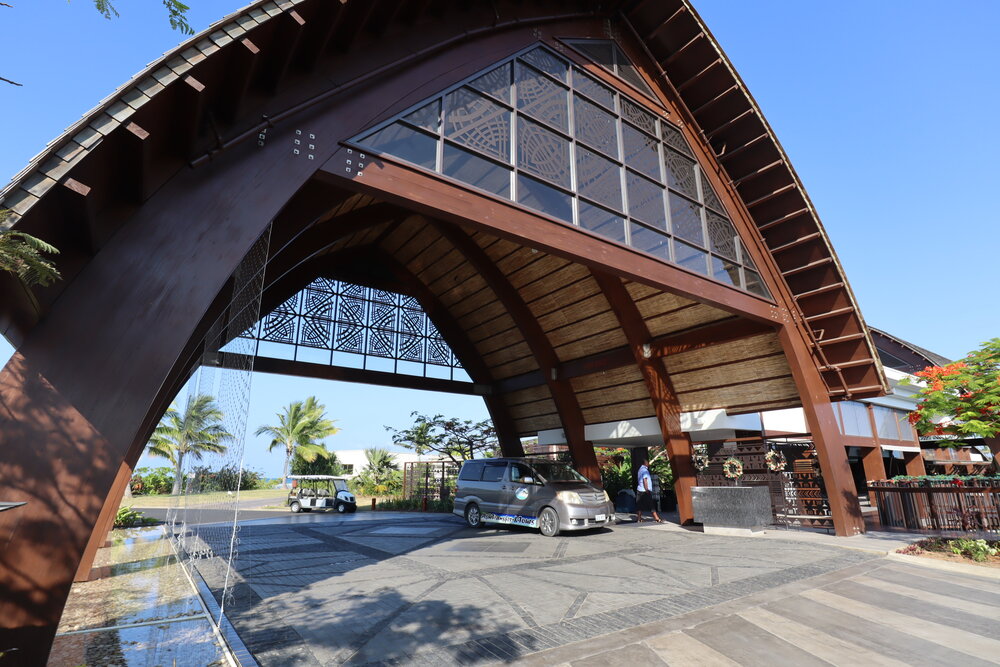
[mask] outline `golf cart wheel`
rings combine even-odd
[[[338,502],[335,507],[337,513],[343,514],[347,512],[347,508],[345,504],[346,503]]]
[[[542,510],[539,516],[539,527],[542,535],[548,537],[556,536],[559,532],[559,518],[557,513],[553,508],[547,507]]]
[[[479,528],[483,525],[482,518],[479,506],[474,503],[470,503],[465,510],[465,518],[469,526],[473,528]]]
[[[298,513],[302,510],[300,502],[294,501],[290,504],[290,511],[293,513]]]

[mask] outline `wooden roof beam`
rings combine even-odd
[[[768,133],[765,132],[731,151],[725,151],[720,154],[717,154],[718,159],[725,161],[730,159],[736,156],[750,148],[758,144],[769,137]]]
[[[714,138],[718,134],[731,127],[748,116],[753,116],[755,112],[754,108],[749,108],[732,118],[716,128],[706,133],[706,137],[710,139]]]
[[[60,201],[68,223],[73,227],[81,230],[80,236],[87,251],[92,255],[97,253],[103,243],[97,224],[96,199],[90,187],[68,176],[62,183],[60,189]]]
[[[704,32],[699,32],[697,34],[664,60],[658,63],[665,69],[682,55],[693,45],[706,38]]]
[[[722,59],[718,58],[695,74],[690,77],[676,87],[677,92],[682,92],[687,88],[696,83],[713,69],[722,63]]]
[[[656,26],[645,35],[643,41],[647,42],[653,39],[669,26],[670,23],[687,11],[687,6],[682,4],[679,8],[674,11],[670,16]]]
[[[585,425],[582,413],[574,391],[567,380],[557,377],[559,361],[558,356],[534,315],[514,286],[477,243],[459,227],[432,220],[431,224],[472,264],[493,290],[520,330],[545,379],[560,417],[569,447],[578,471],[592,481],[599,483],[601,479],[593,447],[585,441]]]
[[[128,196],[140,204],[148,199],[153,189],[151,169],[152,153],[152,143],[149,133],[134,122],[129,122],[124,129],[124,136],[129,152],[125,158],[131,164],[127,176],[130,182],[128,188]]]
[[[239,43],[231,48],[231,59],[226,71],[226,78],[228,86],[228,92],[220,103],[220,118],[226,122],[231,123],[238,118],[253,81],[257,74],[261,59],[259,55],[261,50],[248,38],[242,38]]]
[[[277,25],[272,40],[270,48],[275,51],[270,69],[266,76],[266,88],[271,95],[275,94],[281,82],[285,77],[301,43],[306,22],[294,9],[282,13],[287,18]]]
[[[640,370],[653,405],[674,474],[680,523],[689,523],[694,520],[692,507],[691,488],[696,484],[695,473],[691,459],[691,438],[681,428],[681,408],[677,393],[663,364],[647,355],[648,345],[644,342],[650,339],[649,329],[637,306],[620,278],[603,272],[591,269],[591,273],[598,284],[628,341],[633,361]]]
[[[772,162],[739,178],[735,179],[732,183],[735,188],[747,182],[767,173],[772,170],[784,164],[783,158]]]
[[[798,217],[810,213],[810,210],[807,206],[781,216],[765,223],[761,223],[757,225],[759,231],[761,232],[779,225]]]
[[[202,120],[204,116],[207,96],[205,92],[206,86],[192,76],[187,75],[179,85],[180,107],[184,116],[180,124],[178,145],[184,159],[189,159],[195,150],[201,129]]]

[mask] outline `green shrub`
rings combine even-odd
[[[127,528],[158,523],[158,521],[149,517],[145,517],[142,512],[135,510],[130,506],[123,506],[118,510],[113,524],[115,528]]]
[[[174,481],[173,470],[168,467],[161,467],[153,468],[143,467],[134,471],[130,484],[133,495],[159,495],[171,493]]]
[[[195,467],[192,471],[194,477],[189,487],[199,493],[224,491],[251,490],[266,488],[268,483],[260,472],[244,468],[240,476],[240,469],[233,465],[227,465],[215,471],[205,466]]]
[[[377,501],[376,506],[376,511],[422,511],[423,507],[423,498],[409,498],[396,497],[385,500]],[[428,499],[427,512],[447,513],[451,513],[455,507],[452,499],[440,500],[432,500]]]
[[[984,539],[975,539],[962,538],[948,541],[948,546],[953,553],[967,557],[977,562],[983,562],[987,560],[989,556],[996,556],[1000,551]]]

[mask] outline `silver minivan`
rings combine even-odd
[[[519,525],[539,528],[543,536],[555,536],[561,531],[593,529],[613,524],[615,520],[614,508],[606,492],[595,486],[568,465],[543,458],[525,457],[468,460],[464,462],[457,481],[457,489],[454,501],[454,513],[465,518],[469,526],[478,527],[486,523]]]

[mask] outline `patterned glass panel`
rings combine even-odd
[[[673,235],[694,243],[700,246],[704,246],[704,240],[699,206],[673,193],[668,193],[671,229]]]
[[[582,141],[614,158],[618,158],[616,124],[615,117],[578,96],[574,100],[574,110],[575,136],[578,141]]]
[[[582,68],[572,66],[545,46],[535,46],[523,55],[512,56],[439,93],[417,109],[384,124],[355,140],[373,152],[397,156],[476,188],[615,239],[738,287],[737,274],[749,292],[768,295],[721,202],[680,130],[622,89],[615,89]],[[634,85],[646,86],[637,72],[611,40],[572,40],[573,46]],[[295,322],[284,336],[299,336]],[[301,335],[318,338],[322,324],[316,332]]]
[[[703,196],[702,201],[709,207],[720,212],[725,212],[725,210],[711,185],[705,175],[703,170],[701,170],[700,178]]]
[[[623,218],[602,208],[591,205],[580,201],[579,210],[580,227],[584,228],[621,243],[626,243],[625,228],[625,222]]]
[[[625,164],[632,168],[645,174],[656,181],[662,181],[658,141],[636,130],[629,125],[623,123],[622,132]]]
[[[650,229],[641,225],[634,223],[630,223],[631,245],[638,249],[668,261],[670,260],[669,243],[669,237],[665,234]]]
[[[698,194],[694,162],[671,150],[666,150],[664,155],[667,169],[668,185],[672,188],[692,198],[697,199]]]
[[[618,46],[614,45],[616,59],[617,61],[617,74],[624,80],[649,96],[654,97],[653,93],[646,82],[641,76],[630,60]]]
[[[364,354],[365,346],[365,334],[366,330],[362,324],[338,323],[336,329],[336,337],[334,345],[334,350],[347,352],[355,354]]]
[[[678,150],[687,155],[693,156],[692,151],[680,131],[676,128],[667,122],[661,122],[662,138],[665,143],[673,148]]]
[[[735,229],[729,220],[711,212],[707,212],[706,218],[710,250],[735,262],[738,258],[737,251],[737,238]]]
[[[387,153],[427,169],[434,169],[436,165],[436,139],[430,136],[397,122],[370,135],[363,140],[364,144],[379,152]]]
[[[518,63],[516,67],[516,83],[518,108],[534,118],[551,125],[565,132],[568,128],[568,94],[566,89],[531,68]]]
[[[469,82],[469,86],[479,91],[493,96],[509,104],[510,100],[511,74],[511,64],[507,63]]]
[[[446,96],[446,110],[445,135],[475,150],[507,162],[510,160],[510,112],[486,98],[463,87]]]
[[[404,308],[399,311],[399,328],[400,332],[412,335],[422,335],[424,331],[424,324],[425,316],[422,311]]]
[[[614,57],[611,40],[573,40],[571,43],[573,47],[579,50],[596,63],[614,72]]]
[[[260,338],[266,341],[292,344],[295,339],[295,332],[296,320],[294,300],[290,300],[277,308],[265,317],[262,322]]]
[[[567,78],[568,67],[566,62],[552,54],[551,52],[543,48],[535,48],[535,49],[521,56],[520,59],[549,74],[565,82]]]
[[[770,296],[758,273],[749,269],[744,269],[745,280],[746,282],[745,289],[750,292],[765,297],[769,297]]]
[[[577,150],[577,168],[576,172],[578,192],[582,195],[618,210],[622,210],[621,175],[621,167],[602,157],[578,145]]]
[[[657,134],[655,116],[645,110],[639,105],[622,96],[621,103],[623,117],[644,131],[655,137]]]
[[[593,101],[614,112],[614,92],[609,88],[581,70],[574,67],[573,72],[573,81],[575,89]]]
[[[707,274],[707,253],[684,243],[674,240],[674,261],[679,265],[687,269],[703,274]]]
[[[435,133],[439,132],[441,114],[440,107],[440,100],[435,100],[432,102],[403,117],[402,119],[412,124]]]
[[[518,139],[517,156],[518,167],[566,188],[570,188],[570,172],[569,141],[535,123],[521,117],[518,124]]]
[[[572,222],[573,218],[572,203],[570,195],[564,193],[554,188],[532,178],[519,175],[517,181],[518,203],[560,219]]]
[[[667,230],[666,218],[664,208],[664,199],[662,186],[655,184],[631,171],[627,171],[627,180],[629,213],[632,217],[652,225],[663,230]]]
[[[301,325],[299,334],[298,344],[304,346],[325,349],[329,349],[332,337],[333,326],[333,322],[329,320],[314,318],[303,316],[301,320]]]
[[[480,157],[470,152],[446,143],[443,149],[443,158],[442,173],[481,189],[510,199],[510,169]]]
[[[398,345],[397,358],[405,361],[420,362],[424,361],[424,339],[418,336],[402,332],[398,334]]]
[[[712,277],[723,283],[739,287],[741,284],[739,272],[739,266],[716,256],[711,256]]]

